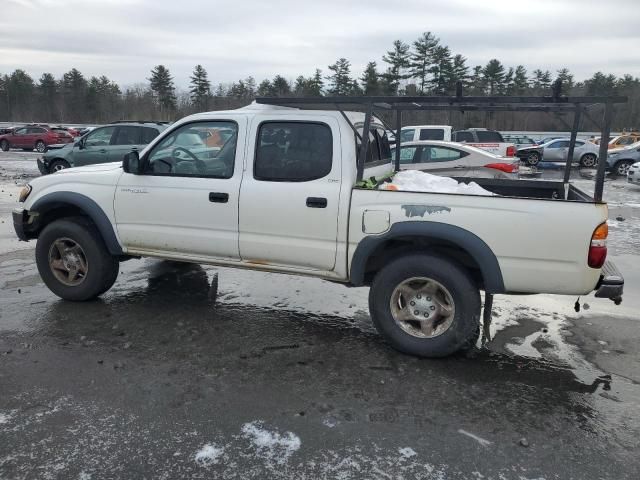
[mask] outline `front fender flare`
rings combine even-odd
[[[101,207],[92,199],[80,193],[65,191],[60,191],[47,194],[36,200],[28,211],[43,215],[56,208],[63,205],[71,205],[80,209],[91,219],[98,229],[109,251],[113,255],[123,255],[123,251],[115,233],[113,225]]]
[[[366,237],[360,241],[354,253],[351,264],[350,277],[351,284],[357,286],[364,286],[366,264],[371,254],[380,246],[390,240],[406,237],[421,237],[426,239],[443,240],[456,245],[467,252],[479,266],[486,292],[492,294],[505,292],[502,273],[496,256],[487,244],[475,234],[457,226],[436,222],[417,221],[419,222],[404,222],[394,224],[386,234]]]

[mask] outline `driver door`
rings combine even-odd
[[[118,183],[114,202],[117,230],[121,241],[129,253],[181,258],[190,257],[195,261],[211,259],[239,261],[238,200],[244,162],[247,119],[243,116],[228,115],[224,120],[199,121],[180,125],[162,136],[141,158],[144,174],[123,173]],[[207,145],[206,138],[220,130],[231,132],[222,147]]]
[[[72,162],[74,167],[103,163],[108,162],[108,150],[112,142],[112,137],[116,130],[116,126],[106,126],[108,127],[97,128],[90,133],[82,140],[74,145],[73,149]]]

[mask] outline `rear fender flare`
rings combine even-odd
[[[361,240],[354,253],[351,264],[350,277],[351,284],[355,286],[364,286],[366,264],[371,254],[380,246],[390,240],[406,237],[422,237],[426,239],[443,240],[451,243],[466,251],[479,266],[486,292],[492,294],[505,292],[503,277],[497,258],[488,245],[476,235],[462,228],[452,225],[436,222],[423,222],[404,222],[394,224],[387,233],[375,236],[368,236]]]

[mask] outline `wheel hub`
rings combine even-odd
[[[433,338],[447,331],[453,322],[455,309],[452,297],[448,290],[440,283],[432,279],[421,277],[416,277],[404,281],[396,287],[391,297],[390,304],[392,316],[396,322],[406,333],[419,338]]]
[[[60,238],[53,242],[50,248],[48,257],[50,269],[58,281],[68,286],[77,286],[83,282],[88,272],[88,261],[83,249],[78,243],[71,239],[67,238]]]

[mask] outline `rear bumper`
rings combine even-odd
[[[595,296],[599,298],[609,298],[617,304],[621,304],[624,285],[624,278],[613,262],[607,261],[602,269],[601,276],[595,290]]]

